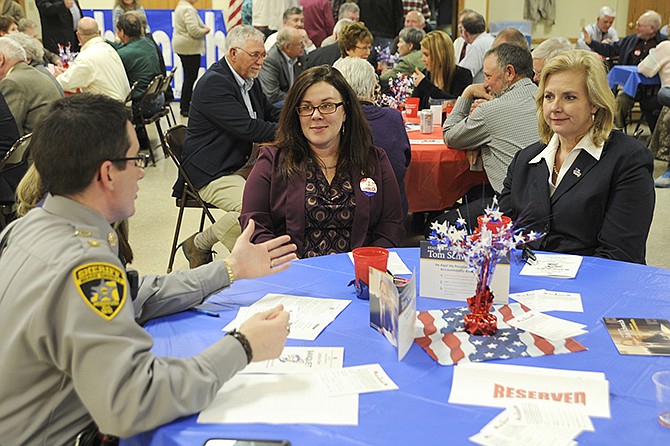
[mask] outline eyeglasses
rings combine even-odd
[[[343,102],[335,103],[326,102],[317,106],[307,105],[301,105],[296,107],[296,110],[299,116],[308,117],[313,116],[314,110],[318,109],[321,115],[326,115],[335,113],[338,107],[344,104]]]
[[[147,167],[150,159],[149,155],[147,154],[138,153],[138,156],[134,157],[129,157],[113,159],[109,159],[108,161],[115,162],[119,162],[134,161],[135,166],[143,169]]]
[[[649,24],[643,24],[639,22],[636,22],[636,27],[645,27],[650,28],[648,27],[653,27],[653,25]]]
[[[363,46],[359,46],[357,45],[354,47],[360,50],[367,51],[371,51],[372,47],[371,45]]]
[[[247,51],[240,47],[235,47],[235,48],[240,50],[247,54],[250,57],[255,61],[256,61],[260,60],[258,59],[265,60],[267,56],[267,52],[257,52],[251,53]]]

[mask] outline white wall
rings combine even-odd
[[[556,2],[556,16],[554,25],[548,25],[545,21],[534,24],[532,34],[532,40],[563,36],[572,39],[576,39],[580,30],[583,25],[594,22],[601,7],[607,4],[617,12],[617,18],[614,23],[615,28],[620,36],[630,34],[626,28],[626,22],[629,0],[561,0]],[[486,6],[488,2],[488,21],[509,20],[523,20],[524,0],[465,0],[464,6],[477,11],[486,16]]]

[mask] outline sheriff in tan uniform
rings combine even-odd
[[[72,196],[48,195],[42,207],[34,209],[3,231],[0,256],[0,445],[38,444],[49,445],[74,444],[77,435],[93,422],[104,432],[120,437],[129,436],[200,410],[209,404],[222,384],[245,366],[251,358],[260,360],[278,356],[285,341],[288,315],[280,309],[240,329],[246,336],[226,336],[193,358],[160,358],[151,353],[152,337],[139,325],[151,318],[184,310],[202,302],[210,293],[230,285],[231,277],[254,277],[286,268],[286,261],[294,258],[286,239],[264,247],[241,242],[246,253],[232,254],[228,263],[217,261],[194,270],[140,278],[136,292],[132,293],[126,272],[118,258],[116,234],[98,208],[111,204],[111,210],[132,213],[135,191],[130,194],[128,176],[135,175],[135,182],[143,176],[137,162],[137,139],[129,137],[134,142],[121,162],[128,165],[117,172],[106,168],[109,160],[103,162],[98,179],[93,175],[93,189],[105,175],[125,175],[112,196],[99,196],[91,202],[90,188]],[[99,104],[100,96],[83,94],[83,104]],[[268,350],[261,344],[268,340],[275,346]],[[258,338],[267,330],[273,333],[266,339]],[[32,141],[39,146],[37,129]],[[251,270],[262,263],[264,270]]]

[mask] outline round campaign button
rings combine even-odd
[[[377,186],[374,180],[370,178],[362,178],[360,182],[360,187],[362,192],[367,196],[374,196],[377,192]]]

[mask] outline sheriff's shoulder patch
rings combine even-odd
[[[112,264],[106,263],[90,263],[76,268],[73,272],[73,279],[76,287],[86,304],[98,314],[106,320],[112,320],[118,313],[122,307],[126,299],[127,289],[126,280],[122,269]]]

